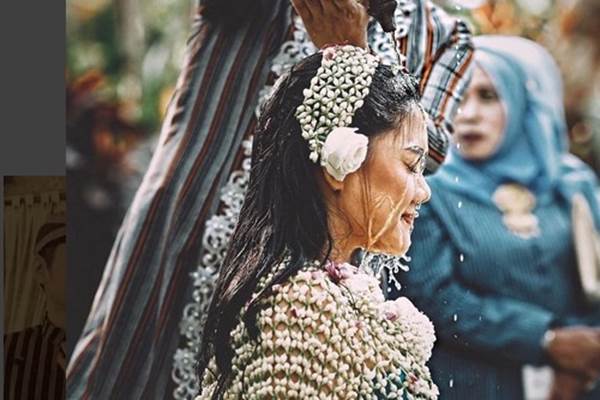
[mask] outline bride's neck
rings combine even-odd
[[[362,237],[356,235],[351,231],[347,221],[341,219],[336,215],[330,215],[329,220],[329,229],[332,239],[332,250],[329,257],[330,260],[340,263],[350,263],[352,258],[353,252],[358,248],[366,248]]]
[[[325,202],[327,205],[327,222],[330,235],[332,239],[332,248],[328,259],[340,263],[350,263],[352,258],[353,252],[358,248],[367,248],[367,237],[366,232],[360,232],[352,227],[348,218],[341,210],[335,194],[328,185],[324,184],[322,186],[324,192]]]

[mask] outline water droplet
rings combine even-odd
[[[392,290],[392,288],[390,287],[389,288],[388,286],[387,291],[389,294]]]
[[[459,149],[460,149],[460,143],[456,143],[456,148]]]
[[[459,201],[458,204],[458,208],[462,208],[462,201]]]
[[[459,256],[459,258],[460,262],[464,262],[464,254],[461,253]]]
[[[482,317],[481,314],[478,318],[479,321],[482,321]]]
[[[453,316],[453,322],[457,322],[458,318],[458,316],[459,315],[455,314]]]
[[[459,182],[459,178],[457,175],[455,178],[455,182]]]
[[[449,382],[449,387],[452,388],[454,383],[453,379],[450,379]]]

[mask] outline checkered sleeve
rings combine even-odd
[[[412,1],[400,0],[396,14],[398,25],[396,36],[396,45],[399,51],[407,57],[406,63],[410,72],[419,78],[423,107],[430,117],[428,121],[429,154],[426,167],[427,173],[435,172],[444,159],[448,148],[450,136],[453,132],[452,121],[470,78],[470,67],[473,54],[473,47],[470,30],[465,22],[446,14],[444,10],[428,1],[416,0]]]

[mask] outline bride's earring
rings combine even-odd
[[[366,252],[364,249],[359,247],[354,250],[351,254],[350,261],[351,264],[357,267],[360,267],[364,259]]]

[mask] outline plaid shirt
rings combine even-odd
[[[450,17],[438,7],[428,2],[414,2],[400,1],[401,6],[397,9],[397,13],[404,11],[412,20],[405,34],[397,42],[398,50],[407,56],[407,64],[409,71],[420,79],[421,103],[429,116],[428,127],[429,153],[426,167],[427,173],[433,173],[443,161],[446,155],[452,128],[452,122],[470,78],[470,68],[473,51],[470,31],[464,22]]]
[[[119,231],[87,321],[69,364],[67,374],[68,399],[161,399],[172,397],[173,387],[170,375],[174,354],[180,340],[178,328],[183,308],[191,296],[192,283],[189,274],[198,263],[201,240],[207,218],[214,214],[219,205],[218,192],[232,172],[239,169],[243,158],[241,142],[252,133],[256,123],[255,111],[262,89],[274,79],[275,73],[271,71],[277,51],[288,41],[296,37],[289,0],[273,0],[271,7],[260,16],[250,16],[233,31],[222,26],[205,23],[199,10],[188,46],[185,63],[165,118],[156,151]],[[444,157],[453,114],[467,81],[465,72],[470,62],[472,49],[468,31],[462,23],[447,17],[438,9],[420,1],[401,2],[402,6],[412,6],[409,23],[405,24],[408,34],[399,38],[397,45],[408,55],[409,70],[421,77],[424,107],[431,117],[428,126],[430,146],[429,171],[434,170]],[[90,221],[73,221],[69,229],[78,230],[77,224]]]

